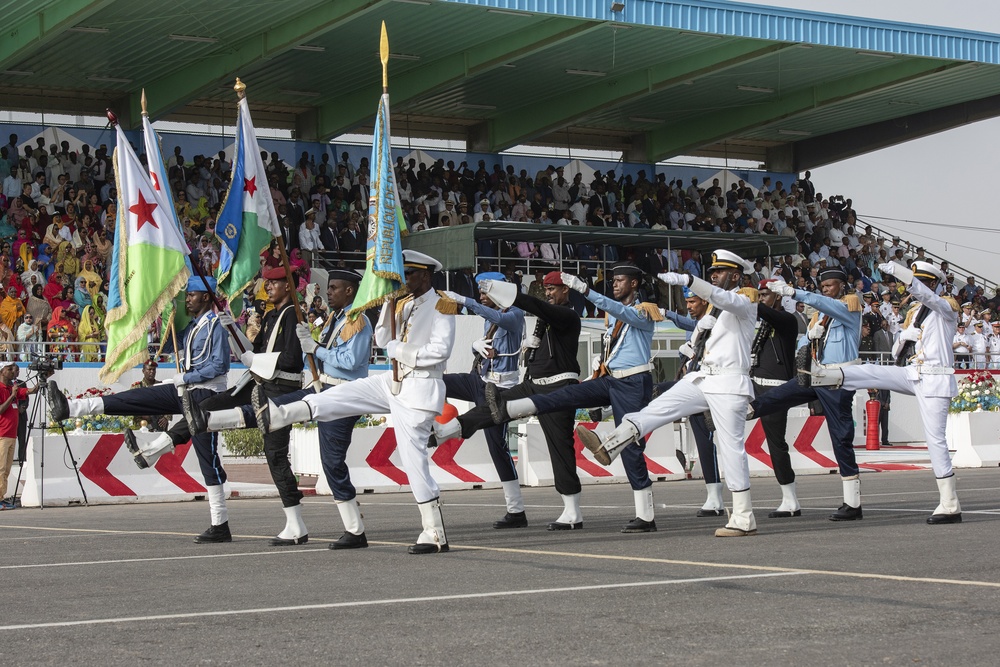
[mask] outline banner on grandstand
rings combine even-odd
[[[235,315],[242,310],[241,294],[260,271],[260,255],[280,232],[277,217],[246,98],[239,100],[235,150],[230,186],[216,224],[216,233],[221,243],[219,268],[215,271],[219,289],[227,298]]]
[[[106,323],[108,338],[106,361],[99,374],[100,380],[108,385],[115,382],[123,372],[148,358],[147,333],[152,324],[191,276],[186,264],[188,247],[172,215],[161,204],[151,181],[121,129],[116,126],[117,146],[113,156],[119,200],[109,285],[109,293]]]

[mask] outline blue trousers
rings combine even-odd
[[[639,411],[651,400],[652,380],[650,373],[641,373],[624,378],[615,378],[609,375],[566,387],[554,392],[530,397],[539,415],[568,409],[593,408],[611,405],[616,426],[620,425],[622,417],[626,414]],[[621,457],[629,482],[634,490],[642,490],[652,485],[644,457],[645,439],[629,445],[622,450]]]
[[[758,417],[787,412],[791,408],[817,399],[822,405],[839,470],[842,477],[854,476],[859,473],[853,445],[855,430],[852,408],[855,392],[823,387],[801,387],[794,378],[782,385],[769,390],[766,394],[757,397],[750,403]]]
[[[489,426],[483,429],[491,458],[501,482],[517,480],[516,468],[510,453],[507,435],[507,424]],[[445,383],[447,397],[471,402],[477,405],[485,405],[485,381],[478,373],[466,373],[464,374],[445,374],[443,378]]]
[[[182,405],[174,384],[164,383],[148,387],[142,387],[131,389],[112,395],[103,397],[106,414],[122,416],[142,416],[152,414],[182,414]],[[214,486],[222,484],[228,479],[218,454],[218,444],[217,433],[190,434],[186,420],[182,419],[167,430],[174,445],[184,444],[190,440],[193,444],[206,486]],[[216,392],[206,389],[189,389],[192,399],[199,403],[216,395]]]
[[[689,415],[689,422],[695,441],[699,460],[706,484],[721,483],[721,477],[712,433],[708,428],[705,418],[700,414]],[[663,394],[675,385],[678,381],[670,381],[656,384],[658,394]]]
[[[347,451],[351,443],[355,425],[361,416],[357,415],[327,422],[319,421],[318,426],[319,443],[321,462],[324,474],[336,500],[347,501],[356,497],[356,489],[351,480],[349,468],[346,462]],[[284,405],[301,400],[306,396],[315,392],[311,388],[305,388],[269,399],[277,405]],[[257,425],[252,406],[241,406],[247,427]],[[330,385],[323,385],[324,390]]]

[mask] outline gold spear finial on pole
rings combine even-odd
[[[240,100],[244,99],[245,95],[246,85],[242,83],[239,77],[237,77],[233,88],[237,95]]]
[[[147,103],[147,99],[144,87],[141,92],[141,112],[142,116],[148,116]]]
[[[380,57],[382,68],[383,94],[388,93],[387,76],[387,65],[389,57],[389,47],[385,21],[382,21],[381,26],[380,49]]]

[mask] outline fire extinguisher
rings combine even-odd
[[[879,421],[881,407],[881,403],[875,398],[877,392],[869,391],[870,399],[865,403],[866,426],[866,450],[880,450]]]

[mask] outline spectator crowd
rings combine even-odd
[[[931,261],[921,249],[861,226],[852,200],[841,195],[826,197],[816,191],[809,172],[789,184],[766,178],[758,190],[741,181],[724,188],[717,179],[710,183],[647,175],[642,169],[634,176],[598,171],[588,178],[553,165],[532,174],[513,166],[456,164],[440,159],[430,165],[397,158],[395,172],[400,202],[411,234],[439,227],[500,220],[520,223],[769,235],[794,239],[798,252],[780,257],[759,257],[747,286],[777,274],[800,289],[818,290],[817,273],[835,265],[845,269],[865,303],[865,322],[872,339],[896,336],[912,304],[904,286],[878,272],[880,262]],[[24,360],[46,340],[71,360],[102,362],[106,305],[117,196],[112,159],[107,145],[73,151],[67,142],[46,147],[43,139],[19,149],[16,134],[0,150],[0,278],[4,292],[0,307],[0,355]],[[366,246],[370,172],[366,157],[355,166],[346,152],[336,162],[325,152],[319,161],[303,152],[292,167],[275,152],[261,153],[285,246],[313,322],[327,314],[322,298],[308,288],[314,263],[362,268]],[[595,290],[610,291],[601,269],[605,264],[628,259],[646,272],[645,296],[663,306],[683,306],[683,301],[652,278],[662,271],[682,271],[702,276],[705,263],[698,250],[641,249],[585,243],[532,243],[513,238],[502,241],[477,241],[478,269],[500,269],[531,291],[531,276],[559,267],[578,272]],[[194,155],[189,161],[177,146],[165,161],[176,211],[194,260],[207,275],[214,271],[220,258],[215,223],[229,184],[231,165],[223,151],[215,156]],[[960,363],[972,367],[1000,367],[1000,296],[988,297],[972,276],[959,287],[946,261],[939,264],[949,279],[940,289],[963,304],[963,318],[954,342]],[[449,288],[465,296],[476,295],[472,266],[449,275]],[[261,283],[247,290],[253,303],[244,321],[252,329],[266,306]],[[261,255],[261,267],[280,265],[279,251],[273,246]],[[590,315],[598,314],[582,299],[574,307]]]

